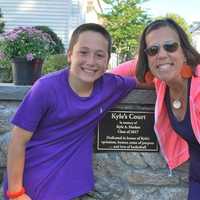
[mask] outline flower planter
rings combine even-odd
[[[40,59],[34,59],[31,61],[27,61],[27,59],[25,58],[17,57],[19,58],[14,58],[13,61],[12,72],[13,70],[13,81],[15,85],[32,85],[39,77],[40,79],[41,74],[43,61]]]

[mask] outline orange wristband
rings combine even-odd
[[[7,197],[11,199],[17,198],[18,197],[24,194],[25,194],[25,189],[23,186],[20,191],[15,192],[11,192],[7,191],[6,194]]]

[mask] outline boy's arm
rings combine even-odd
[[[23,186],[23,175],[25,159],[25,146],[27,142],[31,139],[32,135],[32,133],[19,127],[15,126],[12,131],[11,139],[8,148],[7,168],[8,180],[8,191],[12,193],[12,192],[16,192],[21,190]],[[19,196],[19,199],[28,199],[27,200],[31,199],[27,196],[26,198],[23,194],[21,197],[21,198]]]

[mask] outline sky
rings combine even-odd
[[[148,1],[142,4],[142,8],[144,8],[152,17],[163,16],[164,14],[164,17],[166,13],[175,13],[183,17],[188,24],[191,24],[196,21],[200,21],[200,0],[148,0]]]

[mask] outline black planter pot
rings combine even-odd
[[[13,81],[15,85],[32,85],[37,79],[41,77],[42,66],[43,62],[41,59],[34,59],[31,61],[27,61],[27,59],[26,58],[22,58],[18,57],[13,59],[13,65],[12,69],[13,73]]]

